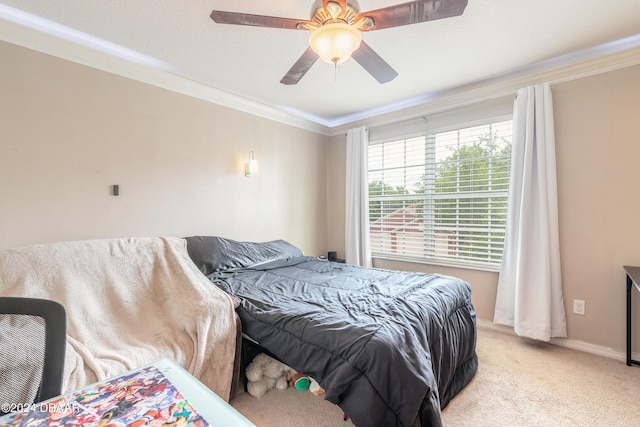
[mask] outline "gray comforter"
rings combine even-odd
[[[326,399],[339,405],[357,426],[441,426],[440,411],[472,378],[477,368],[475,312],[471,302],[471,290],[467,283],[455,277],[356,267],[303,256],[300,250],[283,241],[261,243],[237,242],[216,237],[187,237],[189,253],[198,267],[218,286],[240,300],[239,310],[244,332],[288,365],[315,378],[326,391]]]

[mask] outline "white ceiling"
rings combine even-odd
[[[286,1],[262,0],[0,0],[0,23],[11,21],[11,26],[0,26],[0,39],[12,42],[25,38],[15,34],[16,23],[53,34],[67,29],[43,30],[52,21],[80,32],[70,36],[82,44],[95,44],[103,40],[124,47],[158,60],[156,64],[147,60],[146,65],[212,88],[222,93],[330,128],[421,102],[440,92],[461,86],[480,83],[511,72],[554,60],[571,57],[574,52],[603,52],[603,44],[614,49],[618,39],[624,47],[640,45],[640,0],[470,0],[462,16],[366,33],[362,38],[400,74],[394,81],[381,85],[353,60],[341,64],[335,76],[331,65],[318,61],[296,86],[280,85],[280,80],[307,47],[308,32],[291,30],[216,24],[209,17],[212,9],[294,18],[309,19],[312,0]],[[359,0],[361,11],[367,11],[400,3],[404,0]],[[83,34],[97,37],[88,41]],[[34,21],[32,15],[46,19]]]

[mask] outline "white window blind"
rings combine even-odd
[[[512,122],[508,120],[401,139],[370,145],[368,155],[368,174],[371,246],[373,255],[458,264],[500,266],[503,251],[510,164]]]

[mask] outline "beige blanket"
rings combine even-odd
[[[89,384],[164,358],[173,359],[224,399],[228,399],[232,378],[235,349],[235,325],[232,301],[228,295],[213,285],[192,263],[186,250],[186,241],[178,238],[131,238],[57,243],[0,251],[0,295],[38,297],[56,300],[66,308],[68,335],[63,391],[68,392]]]

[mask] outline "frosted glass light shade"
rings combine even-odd
[[[249,160],[249,162],[245,163],[245,177],[249,177],[253,176],[254,173],[258,172],[258,167],[257,162],[255,159],[253,151],[250,151]]]
[[[332,23],[321,26],[312,32],[309,39],[309,43],[312,50],[324,61],[331,64],[336,64],[341,63],[348,59],[351,55],[360,45],[362,37],[360,31],[350,25],[342,23]]]
[[[258,172],[258,169],[257,162],[255,159],[251,159],[249,162],[249,166],[248,166],[250,173],[254,173]]]

